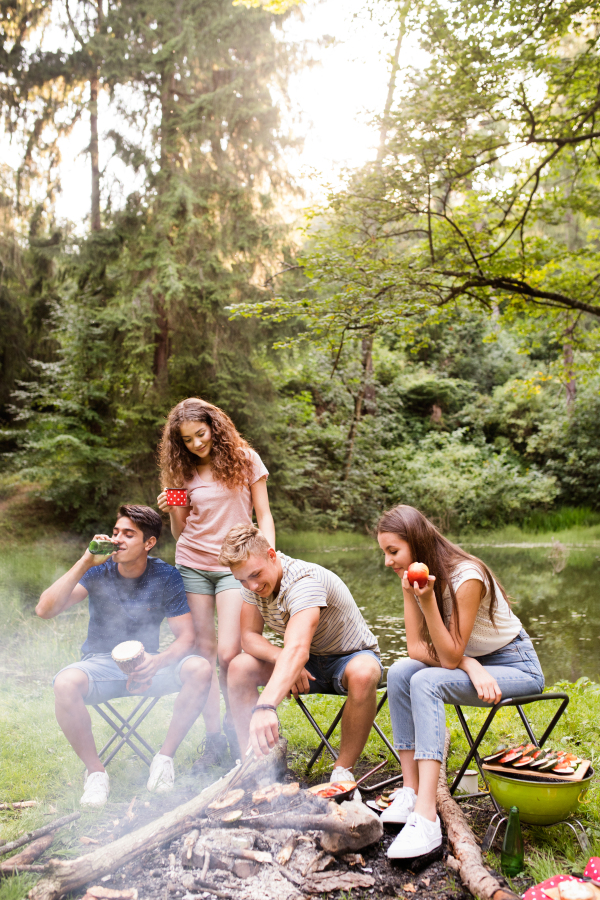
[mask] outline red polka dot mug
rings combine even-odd
[[[184,489],[172,489],[166,488],[166,499],[169,506],[187,507],[189,504],[187,491]]]

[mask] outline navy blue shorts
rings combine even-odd
[[[374,651],[368,649],[355,651],[345,655],[338,655],[318,656],[310,653],[309,659],[305,666],[306,670],[315,677],[315,681],[310,681],[310,693],[332,694],[347,695],[347,690],[342,687],[342,680],[346,666],[354,658],[360,655],[367,655],[377,660],[381,671],[381,680],[384,671],[379,657]]]

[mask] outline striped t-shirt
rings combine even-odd
[[[378,641],[368,627],[357,606],[348,587],[336,574],[316,564],[292,558],[278,551],[277,555],[282,565],[283,574],[278,595],[265,598],[242,587],[242,599],[258,608],[267,626],[275,633],[283,635],[291,616],[307,608],[322,607],[320,619],[309,650],[316,656],[341,655],[360,650],[369,649],[379,653]]]

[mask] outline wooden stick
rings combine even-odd
[[[21,865],[10,867],[5,863],[6,868],[0,869],[0,874],[9,875],[18,874],[24,872],[47,873],[49,869],[49,864],[43,864]]]
[[[12,872],[13,870],[32,863],[48,849],[54,840],[54,834],[47,834],[31,843],[22,851],[10,859],[0,863],[0,873]]]
[[[16,801],[11,803],[7,802],[0,803],[0,810],[9,810],[27,808],[34,807],[39,805],[39,801],[33,800],[29,800],[25,801]]]
[[[0,856],[10,852],[67,824],[80,818],[81,812],[76,812],[60,818],[40,828],[26,834],[13,841],[7,843],[0,847]]]
[[[50,861],[48,875],[37,883],[29,893],[30,900],[55,900],[124,865],[132,860],[190,830],[211,802],[229,786],[240,770],[237,766],[226,776],[204,790],[197,796],[157,819],[111,843],[73,860],[54,859]],[[268,757],[253,761],[247,772],[247,776],[253,783],[262,778],[277,779],[287,768],[286,755],[287,743],[282,739]]]
[[[484,900],[519,900],[518,895],[500,885],[496,878],[492,876],[484,866],[480,850],[464,814],[459,805],[451,796],[447,780],[447,759],[450,742],[450,731],[446,729],[444,755],[437,790],[437,810],[444,823],[454,855],[448,857],[448,865],[459,873],[462,882],[473,895]]]

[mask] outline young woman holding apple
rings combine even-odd
[[[158,507],[169,514],[172,533],[176,540],[176,566],[182,575],[194,624],[198,653],[215,665],[219,661],[219,680],[226,706],[223,728],[225,735],[221,734],[219,684],[213,674],[211,691],[203,712],[206,728],[204,751],[195,766],[200,768],[219,763],[226,753],[228,743],[234,761],[240,754],[229,706],[227,691],[227,674],[230,661],[241,652],[240,631],[241,596],[240,585],[227,568],[219,564],[218,559],[223,540],[233,525],[241,523],[251,524],[254,509],[259,527],[274,549],[275,545],[275,528],[270,510],[266,483],[268,472],[259,456],[240,435],[231,420],[221,409],[197,398],[189,398],[176,405],[169,413],[160,444],[159,455],[163,490],[157,498]],[[214,618],[215,606],[218,620],[218,640],[215,631]],[[183,490],[183,499],[185,506],[170,505],[179,500]]]
[[[508,603],[506,592],[483,562],[447,540],[423,514],[413,507],[401,505],[383,514],[378,524],[378,542],[385,555],[385,564],[402,579],[408,657],[394,662],[387,675],[388,698],[395,746],[402,762],[403,787],[382,815],[382,822],[405,825],[387,851],[390,858],[414,858],[435,850],[442,842],[440,822],[436,814],[436,791],[443,754],[445,730],[445,703],[485,706],[499,702],[503,695],[515,697],[543,691],[544,678],[533,644]]]

